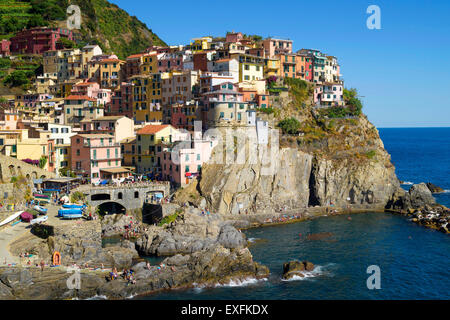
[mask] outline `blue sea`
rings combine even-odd
[[[450,237],[440,232],[421,227],[398,215],[383,213],[352,214],[350,221],[347,216],[331,217],[323,217],[308,221],[292,224],[247,230],[246,235],[254,244],[249,247],[255,260],[269,267],[271,272],[267,279],[257,281],[250,279],[242,283],[232,283],[214,288],[199,288],[167,292],[150,295],[143,299],[254,299],[258,300],[299,299],[450,299]],[[398,177],[405,182],[431,182],[450,191],[450,128],[428,128],[406,129],[378,129],[387,150],[392,156]],[[296,259],[312,261],[317,267],[305,277],[288,281],[281,280],[283,262]],[[368,266],[379,266],[381,289],[368,289],[367,280],[370,275],[367,271]],[[436,195],[437,201],[450,207],[450,193]],[[328,233],[329,236],[318,240],[307,240],[307,234]],[[405,183],[404,188],[408,189],[410,185]]]

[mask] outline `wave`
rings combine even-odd
[[[87,300],[107,300],[107,297],[104,295],[96,295],[90,298],[85,299]]]
[[[413,182],[405,181],[400,184],[405,185],[413,185],[414,183]]]
[[[259,279],[253,278],[244,278],[246,279],[238,280],[240,279],[235,280],[231,280],[227,283],[223,284],[218,283],[213,287],[240,287],[257,284],[257,283],[269,280],[266,278]]]
[[[333,263],[329,263],[329,264],[322,266],[318,265],[314,267],[315,268],[311,271],[302,271],[303,277],[301,276],[294,275],[292,278],[288,279],[281,279],[281,281],[290,282],[290,281],[294,281],[305,280],[318,277],[319,276],[325,276],[323,275],[329,276],[333,276],[333,272],[332,274],[329,270],[328,271],[329,267],[336,265]]]
[[[252,238],[248,238],[248,242],[252,243],[258,240],[259,240],[259,238],[255,238],[251,237]]]

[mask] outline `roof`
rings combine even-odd
[[[74,85],[77,86],[90,86],[88,85],[98,84],[95,82],[81,82]]]
[[[142,53],[138,54],[136,54],[128,56],[126,59],[131,59],[138,58],[144,56],[144,54]]]
[[[100,171],[111,173],[117,173],[130,172],[130,170],[126,168],[122,167],[117,167],[119,168],[101,168]]]
[[[122,118],[126,116],[122,115],[120,116],[105,116],[99,117],[95,119],[92,119],[92,121],[96,121],[111,120],[117,120]]]
[[[154,134],[170,126],[168,125],[148,125],[146,126],[138,131],[137,130],[137,134]]]
[[[77,134],[77,135],[82,137],[85,138],[112,138],[115,136],[108,134]]]
[[[63,99],[66,100],[84,100],[93,101],[97,101],[97,100],[88,96],[84,95],[70,95]]]
[[[100,63],[104,63],[107,62],[105,63],[114,62],[122,62],[122,60],[118,59],[104,59],[99,61]]]

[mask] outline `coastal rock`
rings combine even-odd
[[[289,261],[291,262],[284,263],[283,266],[283,273],[282,278],[286,280],[290,279],[295,276],[305,277],[304,276],[304,272],[307,271],[313,271],[315,265],[310,262],[306,261],[301,262],[299,261]]]
[[[30,285],[32,282],[32,276],[30,271],[26,269],[20,268],[14,268],[5,271],[0,275],[0,279],[1,283],[2,283],[10,288],[21,287]]]
[[[444,189],[429,182],[427,183],[426,184],[426,185],[432,194],[433,193],[441,193],[445,191]]]
[[[113,266],[119,269],[127,268],[131,267],[133,259],[139,258],[137,251],[133,248],[127,248],[116,246],[114,247],[109,247],[105,249],[106,253],[105,254],[105,262],[108,261],[107,265]]]
[[[136,218],[130,215],[118,214],[114,214],[112,215],[107,215],[103,218],[102,223],[102,232],[103,236],[108,237],[118,235],[122,235],[123,233],[124,227],[130,224],[130,222],[136,222]]]
[[[226,248],[239,248],[245,246],[247,243],[243,234],[240,232],[234,227],[230,225],[224,225],[221,229],[217,239],[218,242]]]
[[[408,191],[411,204],[412,208],[418,208],[423,207],[426,205],[435,204],[436,202],[430,190],[425,183],[421,183],[419,184],[415,184],[410,188],[409,193]]]

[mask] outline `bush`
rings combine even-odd
[[[26,72],[25,72],[21,70],[17,70],[15,71],[14,71],[10,74],[4,79],[4,83],[11,86],[12,87],[17,87],[31,84],[27,76]]]
[[[375,154],[376,156],[376,151],[374,150],[372,150],[366,153],[367,158],[371,159],[374,158]]]
[[[86,197],[85,196],[82,192],[76,191],[71,194],[71,202],[74,203],[80,201],[84,202]]]
[[[160,221],[159,226],[162,226],[166,224],[169,224],[177,219],[181,212],[182,211],[177,211],[173,214],[165,217]]]
[[[282,130],[284,134],[297,134],[299,130],[301,125],[299,121],[297,119],[290,117],[292,118],[285,119],[279,122],[278,127],[280,127]]]

